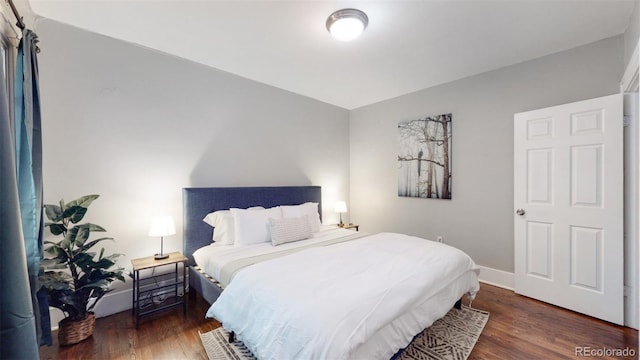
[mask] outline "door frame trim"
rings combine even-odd
[[[625,218],[629,219],[625,225],[625,229],[626,237],[625,242],[631,251],[625,253],[625,268],[633,275],[631,280],[630,291],[626,292],[625,307],[625,325],[637,329],[640,324],[640,311],[638,310],[640,301],[640,267],[639,263],[640,255],[640,230],[637,225],[640,224],[640,166],[638,166],[638,161],[631,161],[632,167],[628,172],[634,174],[631,179],[625,179],[625,181],[632,180],[636,183],[632,186],[635,190],[635,194],[625,194],[625,200],[630,200],[635,202],[635,206],[631,206],[632,214],[625,214]],[[633,92],[638,93],[640,68],[640,39],[639,39],[621,80],[620,85],[620,91],[624,98],[625,93]],[[632,150],[631,158],[640,159],[639,147],[640,143],[640,113],[636,103],[635,112],[635,117],[630,121],[635,124],[631,126],[636,130],[631,138],[631,144],[625,145]]]

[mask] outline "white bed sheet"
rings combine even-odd
[[[313,244],[335,239],[353,234],[353,231],[340,228],[333,226],[323,225],[319,232],[313,233],[312,238],[295,242],[274,246],[270,242],[238,247],[234,245],[221,245],[214,243],[196,250],[193,254],[194,259],[197,265],[207,274],[217,280],[221,280],[221,270],[226,264],[239,259],[307,246]]]
[[[308,249],[280,258],[253,265],[240,271],[207,313],[207,317],[213,317],[221,321],[226,329],[233,331],[259,359],[377,359],[387,359],[411,341],[412,337],[444,315],[456,300],[466,293],[475,294],[479,288],[477,277],[479,269],[466,254],[449,246],[407,235],[385,233],[326,247]],[[236,249],[217,250],[219,256],[232,258]]]

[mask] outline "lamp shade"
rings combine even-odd
[[[347,208],[346,203],[345,201],[337,201],[335,207],[335,211],[339,213],[345,213],[347,212]]]
[[[148,235],[151,236],[165,236],[172,235],[176,233],[174,222],[172,216],[155,216],[152,220]]]

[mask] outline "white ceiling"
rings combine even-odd
[[[628,25],[636,0],[492,1],[397,1],[255,1],[79,0],[73,1],[51,0],[29,0],[31,8],[37,15],[158,50],[348,109],[355,108],[418,90],[578,46],[623,33]],[[361,37],[349,43],[338,42],[329,35],[325,27],[326,18],[334,11],[345,7],[354,7],[366,12],[369,18],[369,26]]]

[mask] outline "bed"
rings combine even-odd
[[[320,186],[282,186],[280,187],[213,187],[183,188],[183,254],[188,258],[189,274],[189,287],[202,295],[204,299],[211,304],[217,299],[222,290],[218,283],[197,268],[193,255],[195,251],[207,245],[211,244],[213,228],[203,221],[207,214],[215,211],[228,209],[233,207],[244,208],[255,206],[271,207],[279,205],[293,205],[308,202],[319,202],[319,211],[322,215],[321,190]]]
[[[213,228],[202,221],[211,212],[237,207],[244,209],[257,206],[268,207],[316,202],[321,215],[321,188],[314,186],[295,187],[223,188],[188,188],[183,190],[184,204],[184,252],[189,260],[189,287],[198,292],[212,305],[207,314],[219,320],[227,330],[233,331],[259,359],[303,358],[307,359],[389,358],[411,341],[413,337],[445,314],[465,293],[473,297],[478,290],[478,268],[467,255],[452,247],[407,235],[387,233],[369,235],[325,225],[309,239],[273,247],[269,244],[253,244],[246,259],[259,258],[253,247],[283,254],[228,273],[214,270],[206,262],[202,267],[209,269],[209,275],[195,263],[194,252],[202,265],[204,252],[214,248],[218,252],[206,257],[223,259],[246,250],[222,245],[211,246]]]

